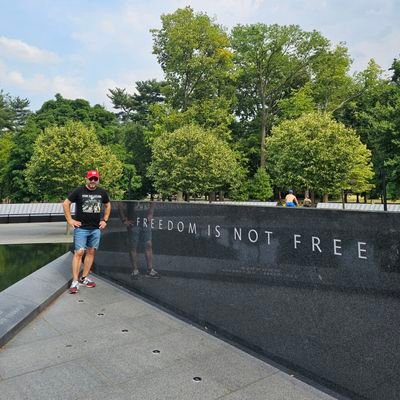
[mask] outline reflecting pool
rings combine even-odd
[[[33,272],[69,251],[71,245],[67,243],[54,243],[50,244],[24,244],[0,245],[0,292]]]

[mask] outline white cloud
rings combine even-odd
[[[124,88],[132,95],[135,91],[135,85],[136,81],[141,80],[145,80],[149,78],[140,77],[136,73],[130,72],[121,74],[118,78],[105,78],[98,80],[94,89],[91,94],[91,100],[95,103],[100,104],[104,106],[109,110],[113,110],[112,102],[110,100],[107,96],[109,89]]]
[[[4,64],[0,64],[0,85],[9,86],[13,86],[23,90],[27,96],[30,94],[38,94],[59,93],[68,98],[85,97],[85,92],[82,88],[82,84],[81,79],[69,76],[58,76],[49,77],[39,73],[34,74],[30,76],[24,76],[24,74],[16,70],[8,70]]]
[[[390,67],[394,59],[399,57],[399,43],[400,33],[397,29],[392,31],[386,32],[380,37],[375,37],[374,40],[364,40],[357,43],[353,48],[357,57],[355,61],[355,69],[359,71],[360,70],[365,69],[370,58],[374,58],[382,68],[386,70]]]
[[[128,5],[106,12],[103,10],[99,11],[94,15],[92,11],[90,15],[81,14],[79,18],[74,18],[75,30],[71,33],[71,37],[85,46],[85,49],[92,52],[100,52],[111,47],[125,51],[134,50],[150,44],[151,36],[148,30],[156,25],[160,18],[147,12],[146,9],[141,9]],[[90,17],[90,24],[86,23]]]
[[[22,41],[17,39],[8,38],[4,36],[0,36],[0,52],[4,55],[31,63],[37,63],[41,64],[48,63],[56,63],[60,61],[59,57],[55,53],[37,48]]]

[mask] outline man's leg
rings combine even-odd
[[[159,279],[160,277],[159,273],[153,268],[153,257],[152,242],[153,241],[149,240],[145,242],[145,255],[147,266],[147,270],[146,277],[151,278]]]
[[[77,293],[79,289],[78,279],[83,256],[85,252],[86,246],[86,232],[79,228],[74,228],[74,255],[72,261],[72,282],[69,291],[72,295],[73,294]]]
[[[134,244],[134,246],[130,248],[129,253],[131,263],[133,270],[134,271],[138,271],[137,255],[137,251],[136,244]]]
[[[137,248],[139,237],[139,232],[138,228],[129,225],[127,233],[128,237],[127,237],[129,249],[129,255],[132,268],[132,270],[131,275],[133,279],[138,279],[139,275],[138,261],[137,256]]]
[[[153,268],[153,256],[152,243],[151,241],[147,241],[145,244],[145,256],[148,272],[150,272]]]
[[[90,273],[92,266],[94,262],[95,255],[96,249],[94,248],[87,248],[85,257],[83,263],[84,265],[82,277],[87,277]]]
[[[72,280],[74,281],[78,281],[79,274],[80,270],[80,267],[82,263],[82,258],[84,254],[85,250],[83,249],[79,249],[81,250],[75,250],[72,262]]]
[[[87,235],[87,247],[85,257],[83,261],[84,265],[82,276],[79,281],[81,285],[88,287],[95,287],[97,284],[87,277],[89,275],[94,262],[95,256],[96,251],[99,246],[100,242],[100,238],[101,234],[100,229],[94,229],[92,230],[88,230]]]

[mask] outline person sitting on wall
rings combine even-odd
[[[290,189],[288,193],[285,198],[286,207],[296,207],[299,205],[296,197],[293,193],[293,190]]]
[[[312,206],[312,202],[309,196],[307,195],[306,194],[303,202],[303,207],[310,207]]]

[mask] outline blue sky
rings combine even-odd
[[[122,87],[133,93],[136,80],[162,79],[162,72],[152,51],[152,38],[149,29],[160,28],[160,15],[189,5],[196,11],[205,12],[228,30],[237,24],[263,23],[268,24],[298,24],[304,30],[318,30],[334,44],[345,41],[353,61],[352,72],[363,70],[372,57],[385,71],[389,68],[394,58],[400,58],[400,0],[195,0],[191,1],[169,0],[11,0],[2,2],[0,14],[0,88],[14,97],[18,96],[29,99],[33,110],[38,109],[45,101],[53,98],[57,92],[68,98],[86,98],[92,105],[99,103],[111,109],[107,94],[109,88]]]

